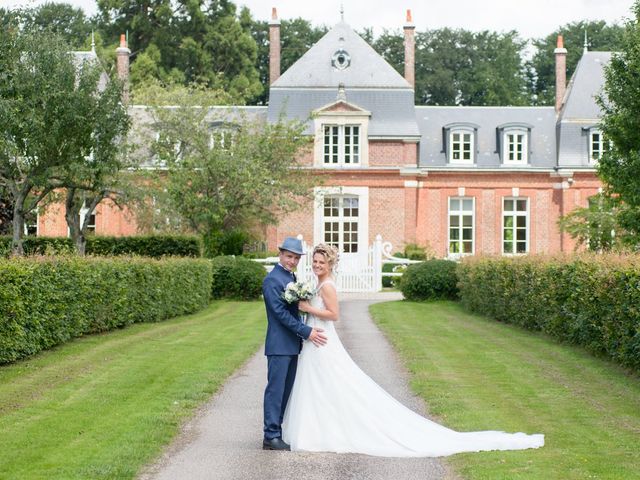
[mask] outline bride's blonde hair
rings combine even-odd
[[[339,254],[338,249],[334,246],[325,243],[321,243],[314,247],[313,255],[317,254],[321,254],[326,260],[332,270],[335,269],[339,260]]]

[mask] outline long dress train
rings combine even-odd
[[[439,457],[457,453],[493,450],[514,450],[540,447],[544,445],[544,436],[540,434],[508,433],[497,431],[467,432],[457,432],[425,418],[410,410],[392,397],[357,366],[344,348],[336,332],[334,323],[309,315],[307,322],[309,326],[323,328],[329,343],[317,349],[311,342],[306,342],[300,355],[295,383],[285,413],[283,425],[283,438],[294,451],[319,451],[344,453],[348,452],[390,457]],[[322,297],[317,294],[311,301],[312,306],[324,309]]]

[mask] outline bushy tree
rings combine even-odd
[[[12,246],[14,254],[23,255],[22,240],[26,215],[35,211],[54,190],[74,185],[78,177],[71,174],[95,152],[99,159],[105,157],[99,152],[110,139],[105,129],[113,128],[118,129],[120,124],[110,124],[126,116],[119,102],[119,84],[115,81],[108,84],[105,90],[99,90],[101,67],[92,62],[77,63],[69,51],[70,47],[58,36],[49,32],[32,32],[13,29],[0,36],[0,145],[0,186],[8,190],[13,202],[12,232],[13,238]],[[106,101],[107,94],[111,100]]]
[[[194,105],[187,96],[178,108],[155,108],[151,110],[154,125],[159,134],[153,149],[155,161],[167,168],[165,185],[169,205],[164,207],[178,213],[184,225],[205,237],[205,247],[218,244],[220,232],[249,231],[258,224],[273,224],[282,213],[299,207],[300,198],[311,195],[308,175],[298,168],[297,160],[304,149],[311,146],[310,140],[302,135],[305,126],[301,122],[289,123],[282,121],[270,124],[261,118],[250,118],[230,109],[226,112],[210,111],[209,105]]]
[[[607,186],[607,191],[622,207],[619,217],[621,225],[626,229],[636,245],[640,245],[640,74],[640,1],[636,1],[632,8],[633,18],[626,24],[621,47],[613,57],[609,65],[605,67],[605,81],[603,92],[598,101],[603,113],[600,125],[605,138],[609,140],[610,146],[598,163],[598,173]]]

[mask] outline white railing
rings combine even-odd
[[[341,254],[336,275],[338,292],[376,292],[382,290],[382,280],[383,276],[397,277],[402,276],[402,272],[382,272],[382,264],[408,265],[422,262],[421,261],[395,257],[391,255],[392,246],[390,242],[383,242],[381,235],[377,235],[373,244],[364,252],[350,254]],[[309,253],[301,258],[296,273],[298,281],[305,281],[313,279],[312,264],[312,248],[307,245],[302,236],[298,234],[298,238],[302,241],[304,251]],[[262,259],[253,260],[263,264],[269,272],[279,260],[278,256]]]

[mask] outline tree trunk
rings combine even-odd
[[[13,256],[24,256],[23,240],[24,230],[24,204],[26,197],[21,191],[15,198],[12,226],[13,224],[12,253]]]

